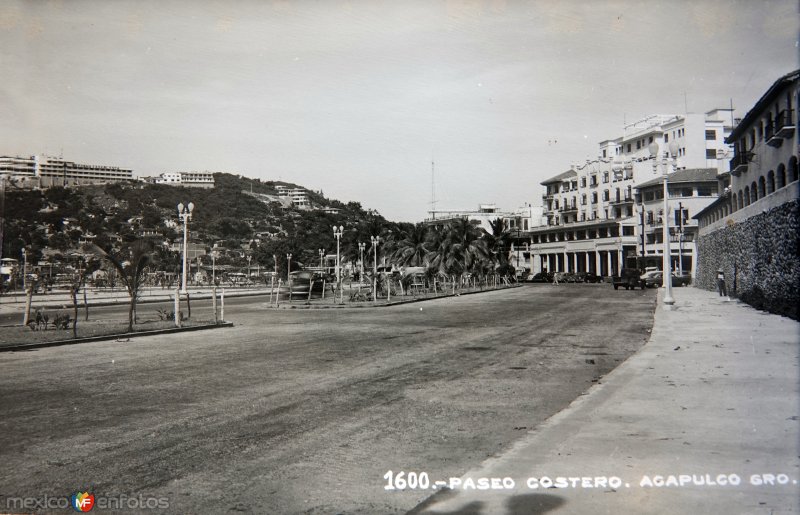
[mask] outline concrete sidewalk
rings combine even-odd
[[[411,513],[514,514],[530,513],[775,514],[800,512],[800,394],[800,323],[762,312],[736,301],[726,302],[715,293],[693,288],[676,288],[676,308],[669,312],[659,303],[650,341],[636,354],[565,409],[528,434],[511,449],[478,465],[460,478],[430,478],[431,484],[439,480],[454,488],[438,487],[438,492]],[[489,478],[489,489],[469,488],[481,486],[479,478]]]

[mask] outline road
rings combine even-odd
[[[168,497],[171,512],[346,513],[405,513],[434,492],[430,490],[386,491],[384,476],[388,470],[426,472],[432,482],[456,476],[507,448],[528,431],[563,408],[647,341],[655,304],[655,290],[617,291],[606,285],[539,285],[377,309],[265,310],[264,302],[252,301],[225,312],[235,328],[132,339],[129,343],[101,342],[0,355],[0,462],[0,510],[11,496],[63,496],[82,488],[98,495]]]

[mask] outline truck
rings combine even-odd
[[[615,290],[619,289],[620,286],[624,286],[626,290],[638,288],[644,289],[646,286],[645,281],[641,277],[642,273],[639,269],[633,268],[624,268],[620,271],[620,275],[616,275],[612,277],[612,283]]]

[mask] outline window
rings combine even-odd
[[[649,225],[652,225],[654,220],[654,215],[652,211],[648,211],[647,214],[647,222],[645,222]]]
[[[666,133],[664,135],[664,142],[667,143],[669,142],[669,135],[670,134]]]
[[[586,187],[586,177],[582,177],[581,180],[581,187],[584,188]]]
[[[586,194],[583,194],[581,198],[581,205],[586,205],[587,203],[587,198]]]
[[[653,143],[653,136],[650,136],[648,139],[648,143]]]
[[[625,236],[633,236],[634,234],[634,227],[632,226],[623,226],[622,229],[622,235]]]
[[[596,204],[598,199],[597,192],[593,192],[592,194],[591,201],[593,204]]]
[[[608,183],[609,181],[609,171],[608,173],[607,171],[603,173],[603,183]]]
[[[711,160],[716,159],[716,149],[706,149],[706,159]]]
[[[697,195],[700,196],[716,196],[717,192],[717,188],[713,186],[698,186],[697,191]]]
[[[598,182],[597,181],[597,177],[596,175],[592,175],[590,179],[590,186],[594,187],[597,186]]]
[[[605,149],[604,148],[602,152],[602,156],[603,158],[607,157],[607,150]]]
[[[610,194],[609,190],[604,190],[603,195],[603,200],[605,201],[609,201],[610,199]]]
[[[630,153],[631,151],[631,144],[627,144],[627,152]]]
[[[636,145],[637,150],[641,148],[641,141],[639,140],[637,140]]]

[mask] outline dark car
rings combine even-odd
[[[626,290],[631,289],[635,289],[637,286],[643,289],[646,287],[645,280],[641,279],[641,271],[634,268],[623,268],[621,271],[619,276],[612,276],[612,283],[615,290],[617,290],[620,286],[624,286]]]
[[[642,276],[647,287],[662,287],[663,283],[663,275],[661,271],[651,272]],[[688,276],[684,275],[680,275],[673,273],[672,276],[672,287],[687,286],[691,281],[690,273]]]
[[[592,272],[584,272],[582,278],[582,282],[593,283],[598,283],[602,281],[601,277]]]
[[[571,272],[565,272],[567,273],[563,273],[561,278],[560,279],[561,282],[569,283],[573,283],[577,282],[576,274],[575,274]]]
[[[544,272],[539,272],[527,278],[527,282],[539,283],[543,283],[552,282],[552,275],[548,273]]]

